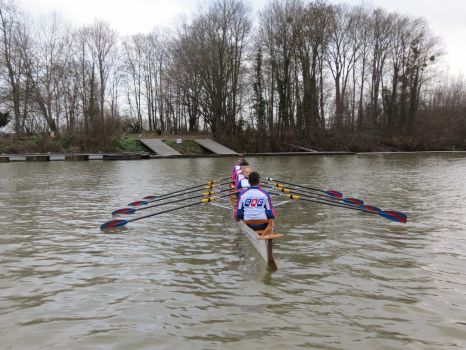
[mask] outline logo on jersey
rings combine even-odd
[[[252,208],[258,207],[262,207],[264,203],[264,199],[252,198],[254,199],[247,199],[245,202],[245,206],[248,207],[254,207]]]

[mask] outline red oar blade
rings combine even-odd
[[[348,204],[359,206],[363,206],[364,204],[364,202],[363,201],[356,198],[344,198],[343,201]]]
[[[104,230],[119,227],[126,225],[128,221],[124,220],[112,220],[101,225],[99,229]]]
[[[332,190],[325,191],[326,194],[332,197],[333,197],[341,199],[343,198],[343,194],[340,192],[333,190]]]
[[[398,222],[405,223],[407,222],[407,215],[403,213],[395,211],[383,211],[379,212],[379,214],[387,219]]]
[[[132,214],[136,212],[136,209],[132,208],[123,208],[113,211],[112,214],[113,216],[117,215],[126,214]]]
[[[146,201],[134,201],[136,202],[132,202],[127,205],[129,206],[141,206],[146,205],[149,203]]]
[[[154,195],[150,195],[148,196],[143,197],[143,200],[147,200],[152,201],[156,199],[157,198],[159,197]]]

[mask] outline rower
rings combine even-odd
[[[239,199],[237,203],[236,214],[236,220],[261,220],[274,219],[276,215],[271,202],[270,195],[265,191],[259,187],[260,179],[260,175],[256,172],[251,172],[249,176],[249,181],[250,187],[242,191]],[[262,224],[258,225],[251,225],[251,228],[259,230],[265,228],[268,224]]]
[[[246,160],[242,159],[239,160],[242,160],[238,162],[233,168],[231,175],[231,179],[236,183],[237,176],[243,172],[243,168],[247,166],[249,166],[249,164]]]
[[[246,161],[243,154],[240,154],[237,161],[233,167],[231,173],[231,178],[234,182],[236,176],[236,172],[241,169],[241,163],[246,162]]]
[[[252,168],[249,166],[244,166],[242,169],[241,173],[238,173],[237,178],[236,176],[235,189],[237,198],[239,198],[239,195],[241,191],[250,187],[250,184],[248,179],[250,175],[252,172]]]

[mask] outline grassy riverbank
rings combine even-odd
[[[0,154],[16,154],[39,153],[81,153],[104,152],[120,153],[131,152],[146,152],[149,150],[141,144],[136,138],[128,136],[122,136],[114,137],[103,145],[97,146],[91,146],[86,138],[77,136],[73,137],[66,136],[60,136],[52,139],[49,136],[37,135],[32,136],[12,137],[6,137],[0,138]]]
[[[327,152],[341,151],[362,152],[430,151],[439,151],[462,150],[462,147],[453,145],[449,146],[439,143],[428,143],[413,139],[401,138],[393,138],[385,140],[366,137],[353,138],[348,136],[338,137],[329,135],[320,138],[318,142],[310,142],[293,138],[264,136],[256,133],[245,133],[244,134],[225,136],[216,139],[216,141],[237,152],[242,153],[274,152],[296,152],[308,150],[313,150]],[[37,135],[17,137],[13,136],[5,137],[0,137],[0,154],[56,153],[97,153],[101,152],[114,153],[140,153],[149,151],[138,139],[143,138],[150,138],[155,137],[162,138],[168,145],[184,155],[200,155],[208,152],[190,139],[195,138],[205,138],[209,135],[172,135],[162,136],[150,134],[116,135],[106,140],[93,141],[83,135],[71,136],[63,135],[53,138],[47,135]],[[175,139],[182,139],[182,143],[177,143]]]

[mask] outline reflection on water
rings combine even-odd
[[[322,157],[269,157],[248,159],[262,174],[324,189],[336,189],[349,196],[365,199],[368,204],[408,212],[410,221],[404,226],[375,216],[302,202],[284,205],[278,208],[277,230],[286,236],[275,244],[279,271],[271,273],[236,227],[225,208],[202,205],[134,222],[114,234],[101,234],[98,225],[110,219],[109,212],[150,194],[159,194],[224,176],[229,171],[232,159],[193,159],[122,162],[0,163],[0,335],[4,349],[90,349],[101,348],[124,349],[184,348],[201,349],[311,348],[322,349],[450,349],[466,347],[465,297],[466,291],[466,238],[463,233],[466,222],[466,188],[457,184],[466,172],[466,157],[456,154],[373,155]]]

